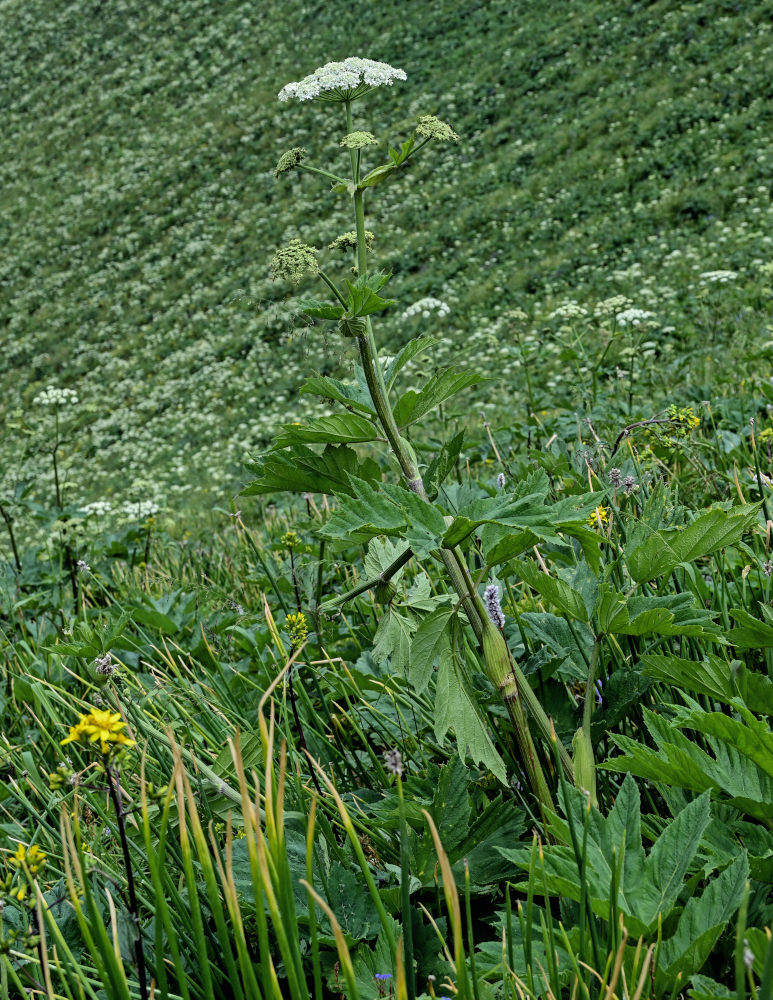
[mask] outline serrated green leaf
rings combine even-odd
[[[698,662],[669,655],[650,654],[642,657],[642,662],[645,674],[656,679],[682,687],[693,693],[705,694],[728,704],[734,695],[730,682],[730,677],[726,662],[713,654],[706,654],[703,660]]]
[[[374,538],[369,544],[364,560],[364,569],[366,577],[371,578],[380,574],[390,567],[403,552],[409,547],[403,542],[393,542],[387,538]],[[392,583],[396,585],[404,573],[404,566],[391,577]]]
[[[758,505],[747,505],[726,511],[718,508],[710,510],[696,518],[688,527],[663,529],[653,533],[645,541],[626,554],[627,565],[632,578],[637,582],[643,582],[671,572],[677,565],[704,557],[739,541],[757,519]]]
[[[475,761],[483,764],[504,784],[506,784],[506,769],[503,761],[493,745],[484,722],[480,716],[477,700],[468,689],[466,680],[455,662],[455,656],[444,657],[440,659],[436,685],[436,694],[434,728],[436,738],[441,741],[449,729],[454,728],[460,758],[464,759],[467,754]]]
[[[381,472],[377,464],[370,459],[359,460],[355,451],[345,445],[328,445],[320,455],[306,446],[296,445],[283,451],[272,451],[263,455],[256,461],[247,463],[247,467],[259,476],[241,491],[240,496],[258,495],[280,491],[337,494],[349,494],[353,489],[349,478],[350,473],[362,481],[377,482],[381,477]]]
[[[400,427],[408,426],[445,401],[464,389],[490,379],[474,373],[465,373],[449,368],[435,374],[418,393],[413,390],[408,391],[399,398],[394,410],[395,419]]]
[[[659,953],[657,989],[667,991],[673,987],[680,972],[683,982],[703,967],[719,937],[729,923],[740,905],[749,873],[749,865],[746,857],[743,853],[723,872],[709,884],[700,897],[690,897],[680,917],[675,933],[663,943]]]
[[[405,345],[385,368],[384,377],[387,390],[391,389],[397,375],[402,368],[412,359],[438,342],[436,338],[426,337],[419,337],[410,341]]]
[[[373,640],[372,654],[377,663],[382,663],[389,657],[393,672],[398,673],[402,676],[407,677],[409,673],[412,636],[416,628],[416,621],[414,616],[390,607],[387,613],[380,621]]]
[[[418,558],[425,557],[439,547],[446,527],[444,514],[432,503],[428,502],[404,487],[391,484],[383,486],[384,494],[404,512],[406,522],[405,537]]]
[[[300,392],[306,394],[312,394],[339,402],[344,405],[375,416],[375,412],[362,370],[358,365],[356,369],[359,382],[353,383],[347,383],[325,376],[316,376],[310,379],[301,387]]]
[[[301,302],[300,307],[303,312],[310,317],[331,320],[338,320],[344,315],[345,311],[341,305],[336,305],[320,302],[316,300],[310,299]]]
[[[757,619],[743,609],[731,609],[730,613],[738,627],[731,629],[727,634],[728,641],[739,649],[764,648],[773,647],[773,626]]]
[[[411,669],[409,678],[412,686],[419,694],[426,688],[432,676],[434,667],[442,657],[451,657],[451,643],[450,620],[453,614],[451,609],[441,608],[424,618],[419,625],[414,636],[411,648]]]
[[[339,498],[339,505],[318,533],[323,538],[356,542],[365,542],[377,535],[401,535],[407,527],[405,512],[389,499],[383,490],[376,490],[369,484],[353,476],[350,481],[352,490],[357,495]]]
[[[275,447],[280,448],[290,445],[307,443],[332,444],[359,443],[374,440],[378,435],[378,431],[372,422],[366,418],[355,414],[336,414],[322,417],[304,424],[289,424],[284,426],[277,436]]]
[[[439,488],[454,468],[458,459],[463,443],[465,432],[463,428],[449,440],[443,443],[440,450],[430,463],[423,478],[425,489],[430,499],[434,499],[438,494]]]
[[[583,622],[589,622],[590,614],[582,595],[563,580],[544,573],[533,564],[522,561],[515,561],[512,565],[515,572],[531,587],[535,590],[550,604],[571,617]]]

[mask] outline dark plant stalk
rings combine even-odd
[[[115,812],[126,873],[129,897],[129,908],[135,928],[136,935],[134,944],[138,973],[140,993],[142,1000],[148,1000],[145,960],[143,947],[138,904],[135,888],[133,870],[127,837],[125,829],[125,814],[123,810],[119,779],[117,771],[105,760],[105,769],[108,780],[108,789]]]
[[[1,503],[0,506],[0,513],[5,523],[8,534],[16,568],[19,574],[22,568],[21,562],[17,546],[13,529],[13,520]]]

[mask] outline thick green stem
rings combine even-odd
[[[525,677],[512,660],[503,637],[494,629],[504,648],[507,661],[505,675],[496,681],[499,690],[504,682],[507,690],[500,690],[515,728],[519,747],[530,783],[544,813],[545,808],[552,809],[553,805],[547,783],[536,753],[521,699],[522,693],[546,740],[552,737],[550,722]],[[357,338],[361,362],[375,411],[409,488],[426,502],[430,502],[415,458],[401,435],[389,402],[387,389],[379,361],[370,317],[366,317],[366,334]],[[459,598],[478,641],[483,647],[487,671],[491,677],[497,672],[486,653],[484,640],[493,628],[489,620],[461,552],[457,550],[440,549],[437,554],[446,569],[452,585]],[[357,242],[357,266],[360,279],[367,277],[364,201],[363,192],[359,186],[359,162],[352,149],[351,160]],[[571,760],[562,745],[564,755],[561,760],[568,775],[572,774]],[[346,113],[348,133],[353,130],[351,107],[347,101]]]

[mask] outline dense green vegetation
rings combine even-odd
[[[771,603],[773,184],[772,4],[698,3],[403,3],[351,9],[340,4],[155,3],[0,4],[5,119],[0,144],[0,320],[4,349],[0,363],[0,996],[105,997],[375,998],[763,998],[773,996],[773,611]],[[346,125],[339,106],[277,102],[277,91],[323,63],[355,55],[387,61],[408,75],[352,104],[360,152],[340,148]],[[274,172],[281,154],[303,146],[310,162],[346,177],[341,192],[301,170]],[[291,283],[278,248],[292,243],[330,281]],[[329,246],[357,224],[354,255]]]

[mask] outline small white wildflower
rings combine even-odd
[[[497,485],[499,489],[504,489],[506,482],[506,478],[504,473],[500,472],[497,477]]]
[[[110,650],[103,655],[104,656],[94,658],[94,666],[96,673],[102,676],[111,676],[117,670],[117,666],[112,660],[112,656]]]
[[[402,756],[400,752],[396,747],[384,753],[385,766],[389,773],[399,777],[403,776],[403,767]]]
[[[156,514],[160,509],[158,504],[150,500],[134,501],[124,503],[121,509],[124,514],[131,518],[139,520],[144,520]]]
[[[80,508],[80,511],[88,515],[102,516],[108,514],[112,511],[112,506],[109,501],[101,500],[97,500],[85,505]]]
[[[492,623],[500,629],[503,629],[505,624],[505,617],[501,605],[499,593],[499,587],[495,584],[490,584],[485,588],[484,597],[488,615]]]
[[[337,102],[350,101],[360,97],[377,87],[391,84],[396,80],[406,80],[405,72],[386,63],[357,57],[350,57],[341,62],[330,62],[318,68],[311,74],[300,81],[290,83],[283,87],[278,96],[280,101],[295,99],[302,101],[311,100],[323,100]]]
[[[90,566],[84,559],[79,559],[76,564],[77,571],[80,573],[86,573],[90,572]]]
[[[598,318],[616,314],[631,307],[632,303],[625,295],[615,295],[596,304],[594,308],[594,316]]]
[[[340,141],[339,146],[352,150],[358,150],[370,145],[378,144],[379,140],[370,132],[366,131],[355,131],[344,136]]]

